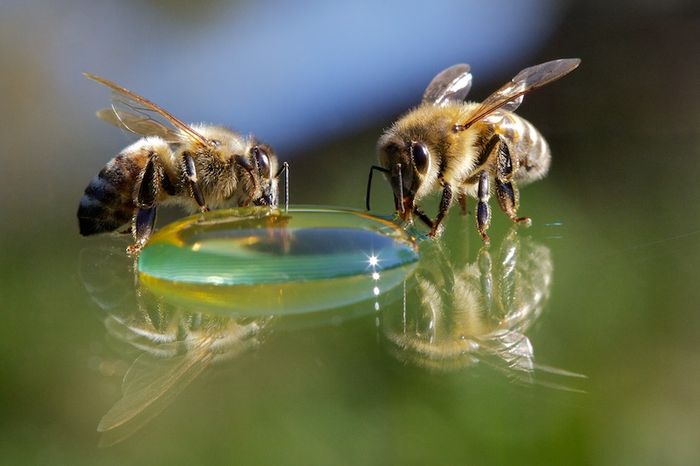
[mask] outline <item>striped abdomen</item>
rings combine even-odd
[[[101,171],[89,183],[81,199],[77,215],[79,221],[80,233],[85,236],[104,232],[115,231],[131,221],[135,209],[134,196],[134,190],[140,175],[148,159],[148,153],[144,151],[136,151],[118,155],[109,161]]]
[[[497,132],[506,139],[514,165],[518,167],[514,179],[521,186],[544,177],[549,169],[551,158],[550,148],[544,138],[535,127],[522,117],[510,112],[504,112],[503,120],[497,125]]]

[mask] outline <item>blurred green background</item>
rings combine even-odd
[[[4,1],[0,8],[0,178],[3,322],[0,328],[0,464],[518,464],[691,465],[700,462],[700,321],[697,265],[700,258],[699,184],[700,156],[700,7],[692,1],[531,1],[525,2],[456,2],[367,4],[258,2],[81,2]],[[83,70],[102,74],[154,100],[185,120],[224,123],[269,140],[292,167],[291,202],[363,208],[366,172],[375,159],[374,145],[383,128],[417,100],[434,73],[458,61],[470,62],[475,82],[470,98],[481,99],[524,67],[559,57],[580,57],[583,65],[567,78],[527,97],[519,112],[539,128],[553,148],[553,165],[549,177],[523,190],[521,213],[533,217],[534,227],[519,232],[519,241],[545,247],[551,260],[551,283],[541,290],[550,300],[522,329],[534,351],[534,363],[586,375],[584,379],[533,368],[532,383],[513,380],[519,369],[501,370],[473,361],[435,369],[393,347],[386,324],[401,310],[401,299],[343,317],[296,322],[264,321],[252,347],[236,357],[203,367],[149,423],[118,445],[99,449],[98,421],[120,400],[123,374],[141,353],[109,332],[109,317],[86,291],[80,251],[111,243],[107,238],[79,238],[75,212],[87,181],[131,139],[92,116],[108,99],[107,92],[81,77]],[[470,283],[480,244],[472,221],[451,212],[443,245],[458,283]],[[495,208],[491,254],[495,264],[510,225]],[[378,214],[391,212],[389,186],[377,182],[372,203]],[[123,268],[115,294],[134,294]],[[524,269],[523,287],[544,271]],[[200,331],[188,316],[179,333]],[[420,309],[420,283],[407,297]],[[207,331],[228,325],[214,317]],[[444,297],[446,283],[434,280]]]

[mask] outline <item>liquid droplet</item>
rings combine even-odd
[[[376,297],[376,291],[385,292],[401,283],[418,259],[416,246],[411,236],[392,222],[357,211],[314,207],[296,207],[286,212],[264,208],[246,208],[215,211],[189,217],[165,227],[154,235],[139,256],[138,266],[140,282],[167,300],[200,304],[251,314],[306,312],[336,307]]]

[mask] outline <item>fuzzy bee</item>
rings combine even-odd
[[[515,222],[530,222],[529,218],[518,216],[519,195],[518,187],[542,178],[548,172],[551,156],[549,146],[541,134],[526,120],[512,113],[521,103],[525,94],[566,75],[579,65],[580,59],[559,59],[524,69],[511,80],[480,103],[464,102],[473,81],[469,65],[458,64],[444,70],[433,79],[424,92],[421,104],[404,115],[380,137],[377,145],[379,165],[371,167],[367,192],[367,207],[368,211],[372,175],[373,169],[382,172],[392,185],[396,210],[404,221],[410,221],[414,214],[429,227],[431,236],[438,235],[445,215],[456,197],[465,213],[467,195],[477,198],[476,220],[479,232],[486,243],[490,242],[487,232],[490,222],[491,214],[488,202],[491,194],[495,193],[501,209]],[[431,220],[417,203],[427,195],[441,189],[442,193],[437,216]]]
[[[284,172],[286,176],[285,189],[288,181],[288,166],[286,161],[279,170],[276,156],[271,147],[260,142],[252,136],[245,136],[224,127],[206,124],[187,125],[154,103],[102,77],[86,73],[86,77],[110,88],[113,94],[112,106],[97,112],[98,117],[127,131],[145,136],[123,150],[106,165],[91,181],[82,196],[77,214],[81,235],[130,230],[135,242],[127,249],[131,253],[138,252],[147,242],[154,229],[157,206],[164,204],[177,204],[192,212],[227,206],[265,205],[275,207],[278,201],[278,178]]]

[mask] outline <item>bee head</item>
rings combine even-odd
[[[277,179],[272,175],[276,170],[276,157],[271,147],[266,144],[256,144],[250,150],[249,158],[252,162],[254,176],[260,187],[259,195],[254,196],[253,203],[257,205],[277,206],[277,195]]]
[[[386,170],[385,175],[391,184],[394,195],[395,206],[402,219],[410,220],[415,205],[416,195],[430,170],[431,162],[431,156],[429,148],[424,142],[417,140],[399,140],[395,137],[381,138],[379,145],[379,162]]]
[[[248,187],[250,199],[254,205],[263,206],[277,206],[277,181],[276,177],[272,175],[275,171],[277,167],[277,160],[271,147],[265,144],[254,144],[248,151],[246,155],[237,155],[233,157],[237,164],[248,174],[249,178]]]

